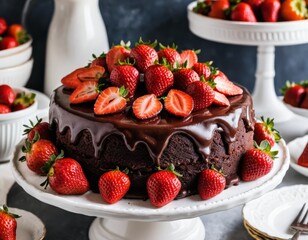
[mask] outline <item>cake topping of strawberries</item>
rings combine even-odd
[[[148,94],[140,97],[135,100],[132,106],[133,112],[137,119],[148,119],[158,115],[161,111],[163,107],[162,103],[159,101],[155,94]]]
[[[193,69],[187,68],[178,68],[180,69],[176,69],[174,73],[174,84],[175,88],[180,89],[178,90],[186,91],[187,86],[191,83],[195,81],[199,81],[200,79],[199,75]]]
[[[272,148],[274,146],[275,142],[280,142],[278,141],[282,138],[281,137],[279,133],[274,127],[274,119],[269,119],[271,118],[264,119],[263,115],[261,118],[261,122],[259,122],[255,123],[254,128],[254,140],[259,144],[264,140],[268,140],[268,141]]]
[[[109,114],[116,113],[121,111],[126,107],[127,103],[126,97],[128,93],[128,90],[124,87],[119,88],[117,87],[108,87],[100,93],[94,105],[94,113],[98,115],[104,115]]]
[[[240,87],[236,86],[233,82],[231,82],[223,72],[219,71],[218,72],[218,73],[212,77],[212,78],[215,83],[215,90],[227,96],[231,96],[238,95],[243,93],[243,91]]]
[[[221,106],[226,107],[230,106],[230,102],[227,97],[223,94],[216,91],[214,91],[214,97],[213,104],[218,105],[216,106]]]
[[[172,70],[169,70],[167,66],[160,64],[156,64],[147,68],[145,72],[144,77],[145,84],[147,91],[151,94],[155,94],[156,96],[160,96],[163,94],[173,85],[174,81],[174,77],[171,71]]]
[[[173,89],[171,89],[165,99],[164,105],[166,110],[170,113],[176,116],[182,117],[186,117],[190,115],[194,107],[194,103],[192,97],[186,93],[179,90]]]
[[[119,45],[116,45],[114,46],[107,52],[106,57],[106,65],[107,63],[109,74],[113,69],[113,68],[119,64],[119,62],[123,62],[124,61],[129,57],[130,53],[130,41],[126,43],[123,42],[125,41],[121,41]]]
[[[198,50],[193,50],[187,49],[189,50],[185,50],[180,53],[181,61],[181,65],[185,68],[189,68],[193,67],[194,64],[198,62],[198,58],[197,54],[198,54],[202,51]]]
[[[163,58],[164,59],[170,64],[172,68],[176,68],[176,67],[180,66],[181,62],[181,57],[179,53],[177,51],[177,46],[174,44],[171,45],[173,46],[164,46],[164,45],[160,43],[159,45],[160,49],[158,52],[159,61],[162,62],[163,62]]]
[[[204,80],[209,80],[209,79],[211,75],[211,68],[210,64],[212,63],[202,63],[198,62],[194,64],[192,68],[199,76],[200,77],[202,76],[206,79]]]

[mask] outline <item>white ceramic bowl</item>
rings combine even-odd
[[[304,117],[308,118],[308,109],[301,108],[292,106],[293,105],[288,104],[283,101],[283,96],[280,96],[279,99],[284,105],[286,107],[291,111],[296,114]]]
[[[30,46],[25,49],[21,51],[8,56],[2,57],[0,57],[0,69],[3,69],[13,67],[22,64],[30,59],[32,52],[32,46]]]
[[[16,47],[3,50],[0,50],[0,58],[12,55],[19,52],[24,50],[30,46],[31,46],[32,42],[32,38],[31,35],[29,40],[25,43]]]
[[[29,125],[29,119],[36,123],[36,117],[42,118],[46,117],[46,112],[44,108],[44,110],[38,109],[38,101],[36,96],[34,104],[27,108],[19,111],[4,114],[0,114],[0,163],[4,161],[8,161],[12,156],[14,152],[16,144],[23,138],[24,125]],[[27,92],[31,92],[31,90],[24,88],[13,88],[16,93],[24,91]]]
[[[0,84],[7,84],[11,86],[12,87],[22,87],[26,85],[30,77],[32,71],[33,63],[33,58],[31,58],[31,59],[22,64],[21,64],[17,66],[3,69],[0,69]]]

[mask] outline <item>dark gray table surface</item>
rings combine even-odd
[[[15,183],[9,193],[7,202],[10,207],[20,208],[31,212],[38,216],[44,223],[47,229],[46,240],[88,240],[88,229],[94,218],[78,214],[72,213],[44,203],[27,194],[19,185]],[[206,233],[206,240],[232,240],[236,239],[241,240],[245,240],[252,239],[244,228],[242,214],[241,212],[243,205],[227,210],[202,216],[201,219],[205,225]],[[287,173],[282,182],[278,187],[300,184],[308,184],[308,178],[305,177],[299,174],[290,168]]]

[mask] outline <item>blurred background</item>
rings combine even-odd
[[[191,33],[188,26],[187,13],[187,6],[192,0],[158,0],[154,1],[136,0],[125,1],[117,0],[100,0],[99,4],[102,16],[104,20],[108,36],[109,45],[116,44],[122,40],[126,41],[130,40],[133,44],[138,40],[140,36],[145,40],[154,40],[156,39],[166,45],[171,45],[174,41],[178,46],[178,50],[191,49],[201,49],[199,56],[200,61],[204,61],[213,60],[215,66],[219,68],[226,73],[231,80],[245,86],[252,92],[254,87],[256,64],[256,47],[251,47],[216,43],[199,38]],[[31,76],[28,82],[27,87],[41,91],[43,91],[44,85],[45,57],[48,28],[52,18],[54,10],[54,0],[33,0],[26,16],[25,26],[34,39],[33,44],[33,52],[34,64]],[[308,44],[279,47],[275,47],[275,68],[276,72],[275,81],[275,86],[276,92],[279,96],[279,90],[284,84],[286,80],[298,82],[302,80],[308,79],[308,65],[307,61],[308,51]],[[21,23],[21,17],[26,0],[0,0],[0,16],[6,18],[9,23]],[[85,59],[85,66],[92,57],[89,54],[89,59]],[[76,41],[82,41],[82,39],[76,39]],[[101,53],[94,53],[98,55]]]

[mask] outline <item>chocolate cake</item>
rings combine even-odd
[[[146,120],[138,120],[133,114],[129,104],[122,112],[109,115],[97,116],[93,110],[93,103],[85,103],[74,105],[69,102],[71,91],[62,86],[55,90],[52,96],[49,115],[49,121],[56,134],[56,142],[59,148],[64,150],[66,155],[74,158],[81,163],[93,191],[98,192],[97,182],[100,176],[105,172],[118,167],[122,170],[128,168],[131,186],[125,198],[147,198],[146,183],[147,178],[160,167],[165,168],[173,163],[176,169],[181,175],[180,179],[182,186],[177,198],[182,198],[197,193],[197,179],[200,171],[214,164],[217,169],[222,169],[227,181],[228,186],[237,184],[239,180],[237,173],[240,159],[244,152],[253,147],[253,128],[255,121],[251,95],[243,86],[243,94],[229,97],[230,107],[218,107],[213,105],[202,110],[192,112],[187,118],[172,117],[165,109],[156,117]]]

